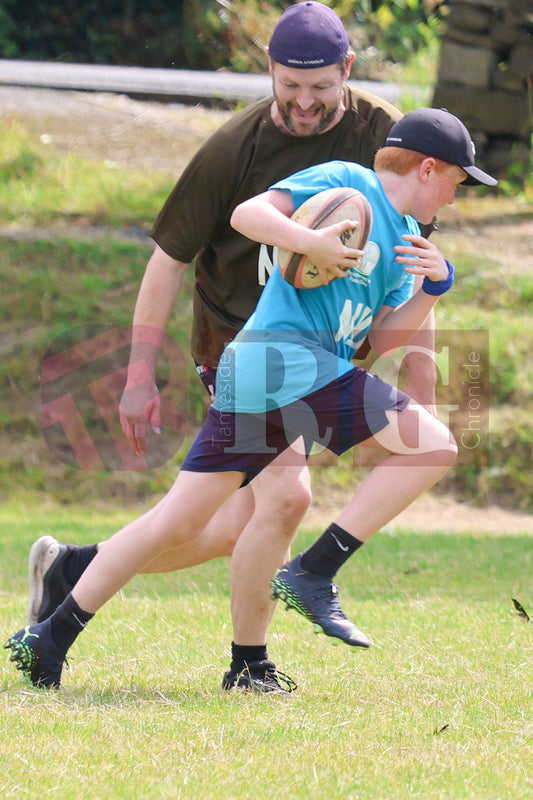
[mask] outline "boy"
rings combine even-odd
[[[231,223],[253,240],[307,254],[324,276],[328,269],[340,279],[314,290],[294,290],[275,269],[253,315],[221,357],[215,400],[172,488],[159,504],[115,534],[91,562],[67,598],[47,620],[18,631],[5,643],[17,665],[35,685],[59,687],[63,662],[72,643],[97,610],[147,562],[166,549],[193,538],[229,496],[301,436],[318,441],[339,454],[359,443],[384,451],[384,459],[361,483],[350,502],[314,545],[276,573],[271,589],[328,634],[353,646],[368,647],[371,641],[343,614],[332,579],[345,560],[371,536],[446,472],[456,458],[456,446],[447,428],[404,393],[350,363],[360,339],[368,334],[378,355],[405,344],[424,321],[438,298],[453,284],[453,269],[432,243],[422,237],[415,218],[428,223],[442,206],[452,202],[459,183],[495,185],[497,181],[474,166],[474,149],[467,130],[458,119],[444,110],[418,109],[394,124],[372,171],[349,162],[331,162],[299,173],[235,208]],[[289,220],[296,206],[315,193],[335,185],[355,186],[366,194],[375,212],[373,230],[365,253],[343,245],[340,235],[354,224],[346,221],[320,230],[309,230]],[[423,277],[422,287],[412,295],[414,275]]]

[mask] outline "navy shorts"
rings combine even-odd
[[[182,465],[183,470],[201,472],[237,471],[246,473],[249,481],[301,436],[307,441],[313,441],[339,455],[376,434],[388,424],[386,410],[403,410],[411,400],[407,394],[360,368],[356,367],[337,380],[289,405],[259,414],[225,412],[209,407],[207,418]]]

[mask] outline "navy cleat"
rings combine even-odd
[[[68,581],[64,574],[64,562],[75,548],[74,545],[62,544],[50,535],[46,535],[39,538],[32,546],[29,556],[29,602],[26,623],[30,626],[43,621],[49,617],[63,601],[73,588],[73,584]]]
[[[301,554],[277,570],[271,582],[272,598],[284,601],[287,609],[294,609],[313,624],[317,633],[322,632],[328,636],[338,639],[351,646],[367,648],[371,646],[371,641],[345,615],[338,599],[338,587],[327,578],[305,571],[301,566]]]
[[[225,673],[222,684],[222,690],[236,689],[244,691],[263,693],[273,693],[287,695],[293,692],[297,687],[296,683],[288,676],[278,671],[274,663],[269,660],[260,660],[262,661],[250,662],[242,671],[230,670]]]
[[[27,626],[11,636],[5,644],[3,648],[12,650],[10,661],[15,662],[16,668],[22,672],[35,687],[59,689],[60,685],[62,668],[65,661],[65,654],[55,644],[50,634],[50,625],[49,621],[31,626]]]

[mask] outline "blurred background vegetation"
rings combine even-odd
[[[192,2],[156,0],[61,0],[34,0],[30,5],[15,0],[0,0],[0,57],[12,59],[65,61],[72,63],[114,64],[169,68],[208,69],[230,68],[242,72],[262,72],[268,67],[264,50],[280,14],[291,3],[287,0],[196,0]],[[415,52],[434,41],[442,19],[442,5],[435,0],[359,0],[339,0],[332,4],[343,21],[358,54],[353,77],[372,77],[386,65],[403,62]]]
[[[0,118],[0,220],[3,290],[0,296],[0,435],[3,445],[0,467],[0,500],[25,492],[38,493],[67,504],[87,499],[142,501],[168,488],[186,448],[156,468],[143,471],[114,470],[92,472],[74,469],[49,448],[41,429],[41,364],[53,340],[80,325],[128,326],[150,246],[148,230],[189,155],[230,114],[188,108],[178,133],[166,132],[174,150],[161,159],[165,169],[140,165],[139,153],[158,149],[162,139],[147,138],[139,125],[120,124],[120,141],[132,147],[132,159],[123,164],[93,115],[90,129],[68,131],[76,120],[28,119],[20,112]],[[438,486],[437,491],[453,491],[460,499],[480,504],[492,503],[533,512],[531,472],[533,394],[532,323],[533,282],[527,266],[531,254],[512,260],[513,233],[493,246],[478,234],[500,224],[533,226],[531,168],[519,191],[510,178],[501,181],[497,196],[481,192],[459,199],[459,226],[451,237],[443,230],[447,253],[456,265],[458,280],[452,296],[439,303],[439,326],[445,331],[487,332],[489,346],[485,391],[490,398],[490,419],[484,418],[483,425],[490,426],[490,447],[474,452]],[[123,0],[47,3],[37,0],[28,7],[13,0],[0,0],[0,57],[183,68],[265,71],[264,46],[280,13],[290,2],[251,0],[197,0],[193,3]],[[334,4],[348,30],[358,55],[352,78],[390,79],[431,88],[437,72],[439,34],[447,6],[410,0],[340,0]],[[368,467],[348,457],[313,471],[314,486],[327,495],[353,486],[354,476]],[[189,271],[168,332],[187,355],[193,273]],[[188,437],[193,435],[204,414],[204,392],[190,364],[187,392]],[[415,103],[407,90],[400,105],[405,112]],[[161,384],[169,377],[163,364]]]

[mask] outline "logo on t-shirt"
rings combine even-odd
[[[379,261],[380,253],[380,249],[377,243],[371,241],[367,243],[364,251],[364,255],[359,265],[355,267],[348,273],[348,277],[352,282],[368,286],[370,281],[370,276]]]
[[[258,266],[258,286],[265,286],[269,276],[270,276],[278,259],[278,247],[268,248],[266,244],[261,244],[259,249]],[[271,258],[269,250],[273,253]]]
[[[364,339],[373,319],[372,309],[364,303],[357,303],[354,311],[353,307],[352,300],[347,298],[339,318],[339,327],[335,337],[335,342],[343,342],[347,347],[351,347],[354,351],[358,350]]]

